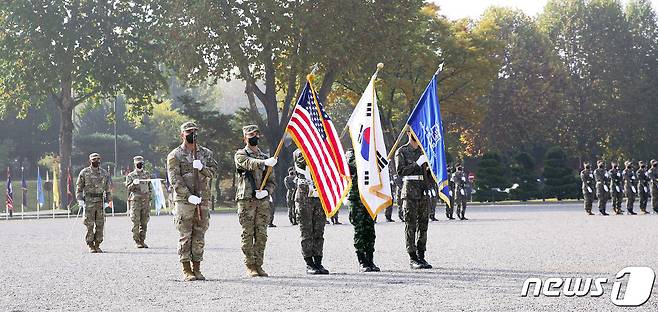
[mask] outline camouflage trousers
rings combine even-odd
[[[585,211],[589,213],[590,212],[592,211],[593,202],[594,198],[593,194],[588,191],[587,189],[583,190],[584,204]]]
[[[87,245],[99,244],[103,242],[103,237],[105,218],[105,214],[102,200],[98,202],[85,201],[84,216],[84,220],[83,222],[87,230],[85,238]]]
[[[653,208],[654,212],[658,212],[658,186],[654,183],[652,183],[650,188],[651,200],[652,210]]]
[[[454,206],[456,209],[457,216],[464,216],[467,204],[467,198],[465,195],[461,195],[461,193],[458,193],[455,195]]]
[[[238,215],[240,224],[242,228],[241,239],[241,248],[245,257],[245,263],[247,266],[254,265],[263,265],[264,252],[266,247],[267,237],[267,228],[270,221],[270,213],[271,215],[270,202],[266,199],[259,200],[254,198],[252,199],[246,199],[238,200]]]
[[[148,221],[150,220],[150,202],[148,198],[144,198],[142,199],[136,199],[130,201],[130,217],[133,224],[132,231],[133,236],[133,240],[138,243],[140,242],[144,242],[146,236],[147,228]]]
[[[609,192],[606,192],[602,183],[598,182],[596,187],[597,189],[596,194],[597,192],[598,204],[598,208],[600,212],[605,212],[606,210],[606,206],[609,194]]]
[[[300,201],[296,201],[296,207],[299,213],[299,224],[301,235],[301,242],[302,254],[304,258],[318,256],[323,256],[324,232],[326,217],[319,198],[315,197],[311,197]]]
[[[438,202],[438,197],[433,197],[429,199],[429,216],[434,217],[436,212],[436,206]]]
[[[626,203],[626,208],[628,212],[633,212],[635,199],[636,197],[635,193],[631,191],[626,192],[626,196],[627,200]]]
[[[613,186],[613,188],[611,191],[612,205],[613,209],[616,213],[620,213],[623,200],[623,193],[620,186]],[[616,187],[620,187],[620,191],[617,191]]]
[[[287,200],[288,214],[289,220],[292,222],[290,223],[294,223],[296,222],[298,218],[296,208],[294,199],[289,199],[291,200]]]
[[[426,251],[427,233],[429,218],[428,210],[429,202],[427,196],[420,199],[409,199],[407,198],[403,199],[403,206],[405,221],[405,227],[406,249],[409,254],[415,254],[418,252],[422,252]]]
[[[642,212],[646,212],[646,209],[648,201],[649,193],[645,192],[644,190],[644,186],[640,186],[638,189],[638,195],[639,203],[639,207]]]
[[[180,262],[199,262],[203,260],[203,256],[205,244],[205,233],[208,229],[210,216],[207,202],[200,204],[200,218],[196,206],[185,202],[175,202],[175,216],[174,221],[179,234],[178,253],[180,258]]]
[[[354,246],[357,252],[368,253],[373,253],[375,249],[374,248],[376,238],[375,231],[375,223],[365,207],[359,200],[357,203],[352,202],[349,216],[350,223],[354,226]]]

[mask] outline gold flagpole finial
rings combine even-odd
[[[307,80],[311,82],[313,82],[315,78],[315,73],[319,67],[319,65],[320,64],[316,63],[311,67],[311,72],[308,76],[307,74]]]

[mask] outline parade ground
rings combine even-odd
[[[430,270],[411,270],[405,249],[402,222],[386,223],[382,213],[376,228],[377,236],[375,262],[383,271],[379,273],[359,273],[352,243],[353,228],[348,222],[346,208],[340,215],[341,225],[327,225],[325,231],[324,265],[332,272],[327,276],[306,276],[304,262],[300,254],[299,229],[289,224],[282,208],[275,217],[276,228],[269,228],[264,268],[271,276],[267,278],[246,278],[240,246],[240,227],[235,213],[213,213],[207,234],[203,271],[208,281],[182,282],[176,247],[178,235],[170,216],[151,217],[147,239],[150,249],[136,249],[131,238],[131,221],[125,216],[107,217],[103,254],[89,254],[84,241],[85,230],[81,219],[0,220],[0,311],[615,311],[619,310],[658,311],[658,292],[655,286],[647,303],[637,308],[618,308],[611,302],[610,295],[616,273],[625,267],[642,266],[658,270],[658,215],[587,216],[579,203],[568,204],[488,205],[468,207],[468,221],[449,221],[438,212],[439,221],[429,225],[427,259],[435,268]],[[521,297],[523,282],[532,276],[544,280],[551,278],[607,278],[602,297],[531,296]]]

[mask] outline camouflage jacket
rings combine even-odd
[[[291,201],[295,199],[294,198],[297,186],[296,182],[296,178],[294,175],[292,176],[289,175],[284,178],[284,183],[287,190],[286,199],[287,201]]]
[[[636,174],[632,169],[624,169],[622,175],[624,183],[624,189],[627,194],[633,193],[633,188],[634,188],[636,183],[635,183],[637,179]]]
[[[580,175],[582,182],[582,189],[584,192],[587,191],[589,192],[594,190],[595,186],[595,182],[593,172],[589,169],[583,169],[580,174]],[[591,190],[587,190],[587,187],[591,188],[589,189]]]
[[[455,192],[461,192],[461,190],[465,190],[463,191],[466,192],[468,181],[466,173],[462,170],[463,171],[456,171],[452,176],[451,181],[454,183],[455,187]]]
[[[151,195],[151,189],[149,181],[142,181],[139,183],[134,183],[135,179],[145,180],[146,179],[150,179],[150,175],[144,170],[141,171],[133,170],[126,177],[125,185],[129,194],[128,196],[128,200],[145,199],[149,199]]]
[[[310,175],[310,172],[307,171],[307,165],[303,155],[301,151],[298,149],[293,152],[293,159],[294,163],[297,173],[297,186],[294,198],[295,202],[303,202],[307,199],[311,197],[318,198],[318,196],[311,196],[311,194],[315,189],[315,185],[312,179],[306,174]],[[305,174],[300,172],[307,172]]]
[[[621,170],[612,168],[608,173],[610,178],[610,182],[609,186],[611,191],[616,191],[616,188],[619,187],[621,193],[623,179]]]
[[[402,185],[400,195],[400,199],[419,199],[424,198],[428,189],[428,185],[430,177],[427,173],[428,172],[416,163],[416,162],[422,154],[422,149],[420,148],[413,149],[408,142],[399,148],[395,153],[396,173],[402,180]],[[423,180],[404,180],[408,176],[423,176]]]
[[[202,204],[208,204],[211,198],[210,181],[216,173],[218,164],[214,158],[212,151],[201,146],[197,146],[197,159],[201,160],[203,167],[200,171],[193,168],[194,155],[193,151],[187,150],[183,144],[171,151],[167,157],[167,173],[171,184],[174,190],[174,201],[179,202],[187,202],[189,196],[194,194],[202,198]],[[198,172],[198,181],[196,180]],[[194,188],[198,186],[198,190]]]
[[[597,184],[600,183],[606,184],[607,185],[609,180],[607,171],[604,169],[598,168],[594,170],[594,176]]]
[[[266,171],[266,167],[262,161],[270,157],[258,149],[258,151],[254,152],[248,147],[244,147],[244,148],[237,150],[234,157],[237,175],[235,200],[250,199],[255,198],[255,191],[259,189]],[[273,171],[269,176],[264,188],[263,189],[268,191],[271,196],[275,188],[274,175]],[[262,200],[268,200],[266,197]]]
[[[651,186],[653,187],[657,187],[658,185],[658,168],[651,168],[647,170],[647,175],[650,181],[649,181]]]
[[[647,173],[646,169],[643,169],[641,168],[636,171],[636,175],[638,180],[638,189],[642,189],[642,191],[644,187],[648,187],[649,181],[650,180],[647,174]]]
[[[84,200],[87,202],[109,202],[111,199],[111,192],[110,190],[111,178],[107,171],[101,168],[94,168],[90,166],[83,169],[79,174],[76,184],[76,200]]]

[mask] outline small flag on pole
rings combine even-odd
[[[38,205],[41,209],[45,204],[45,196],[43,186],[43,182],[40,174],[40,170],[37,166],[37,175],[38,173],[37,180],[37,197]]]
[[[10,169],[11,168],[7,167],[7,171],[6,200],[6,211],[7,215],[5,216],[10,217],[13,213],[14,209],[13,194],[13,190],[11,180],[11,176]]]
[[[59,209],[60,207],[60,198],[59,185],[59,181],[57,172],[57,168],[54,168],[53,173],[53,179],[52,183],[53,187],[53,208],[55,209]]]
[[[24,167],[21,167],[21,180],[22,200],[22,209],[23,211],[25,206],[26,208],[28,205],[28,188],[24,175]]]

